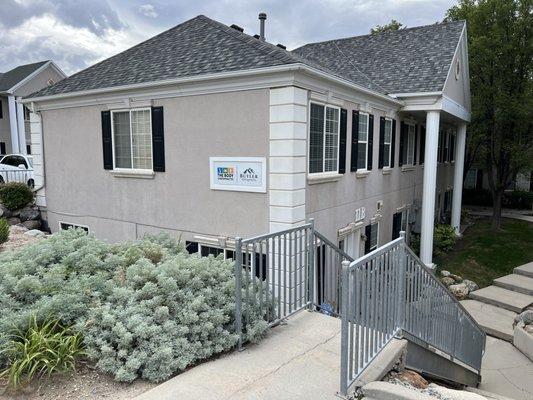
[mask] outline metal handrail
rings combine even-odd
[[[329,246],[336,252],[343,257],[349,261],[354,261],[354,258],[349,255],[344,251],[338,247],[332,242],[319,232],[315,230],[314,232],[316,237],[317,237],[323,242]]]
[[[340,393],[346,396],[347,390],[395,335],[401,335],[405,331],[405,336],[447,354],[453,360],[458,360],[479,373],[487,335],[460,303],[405,243],[405,235],[403,231],[399,238],[350,263],[345,260],[342,264],[341,302],[342,306],[341,362]],[[434,318],[433,313],[439,313],[441,318]]]

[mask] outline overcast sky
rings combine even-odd
[[[266,33],[267,40],[275,44],[281,43],[292,49],[306,43],[368,33],[371,27],[389,22],[393,17],[409,27],[434,23],[442,20],[447,9],[454,4],[455,0],[268,0],[264,1],[210,0],[0,0],[0,71],[4,72],[18,65],[49,59],[54,60],[67,74],[71,74],[130,47],[144,40],[197,15],[202,14],[229,25],[234,23],[244,28],[246,33],[254,34],[258,32],[257,14],[262,11],[268,14]]]

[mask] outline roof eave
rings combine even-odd
[[[278,66],[234,71],[200,75],[157,81],[135,84],[72,92],[54,95],[24,98],[22,101],[24,103],[60,100],[89,95],[97,95],[129,90],[140,89],[187,83],[191,83],[219,79],[266,74],[271,73],[295,71],[304,71],[312,75],[323,78],[382,99],[398,105],[403,105],[403,102],[390,96],[368,89],[343,79],[319,70],[302,63],[294,63]]]

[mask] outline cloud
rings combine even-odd
[[[152,18],[154,18],[158,17],[158,13],[155,10],[154,6],[150,4],[144,4],[146,5],[141,5],[139,8],[139,12],[145,16]]]
[[[371,27],[388,23],[393,18],[408,26],[429,24],[442,20],[447,9],[455,4],[455,0],[309,0],[302,1],[272,0],[205,0],[201,2],[196,0],[1,0],[0,20],[0,71],[5,71],[18,65],[52,58],[66,73],[71,74],[134,45],[199,14],[203,14],[229,25],[234,23],[243,27],[246,33],[255,34],[259,31],[258,12],[267,12],[266,31],[267,40],[273,43],[281,43],[291,49],[306,43],[369,33]]]

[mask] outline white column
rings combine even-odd
[[[44,176],[44,163],[43,146],[42,123],[41,115],[35,112],[30,112],[30,129],[32,152],[34,172],[35,189],[42,188],[36,191],[36,204],[40,206],[46,206],[46,201],[44,183],[45,183]]]
[[[9,94],[8,98],[9,118],[10,122],[11,142],[11,153],[19,153],[19,145],[18,132],[17,117],[16,108],[15,97]]]
[[[306,152],[307,148],[307,91],[293,86],[270,89],[270,116],[269,187],[270,231],[274,232],[290,228],[305,223]]]
[[[435,203],[437,168],[438,137],[439,131],[440,111],[428,111],[426,118],[426,131],[425,148],[424,167],[423,186],[422,209],[420,255],[421,260],[429,267],[433,267],[432,256],[434,225]]]
[[[19,152],[22,154],[27,154],[26,145],[25,123],[24,122],[24,108],[23,104],[18,101],[22,98],[17,98],[16,108],[17,110],[17,120],[18,132]]]
[[[460,236],[461,209],[462,199],[463,174],[464,170],[465,145],[466,139],[466,123],[460,123],[457,130],[455,154],[454,179],[452,205],[451,224],[455,231],[456,235]]]

